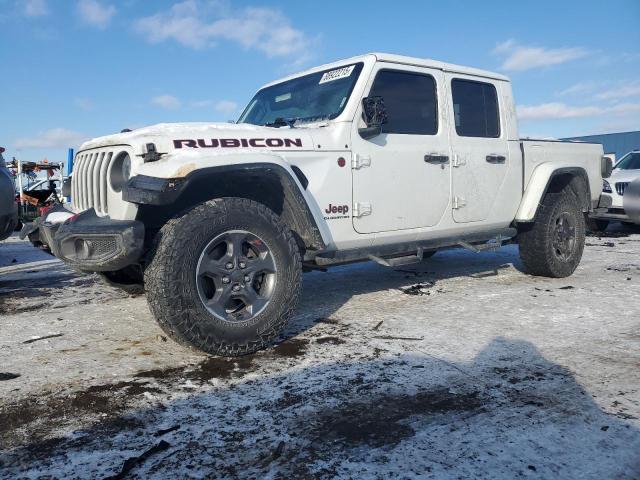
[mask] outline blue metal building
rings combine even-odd
[[[615,154],[615,159],[618,160],[627,153],[633,150],[640,150],[640,131],[632,131],[630,132],[625,132],[585,136],[579,137],[565,138],[562,140],[572,140],[599,143],[603,145],[604,154]]]

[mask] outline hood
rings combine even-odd
[[[630,182],[636,179],[640,178],[640,170],[637,169],[633,170],[614,169],[609,179],[606,179],[610,182]]]
[[[159,124],[121,133],[100,137],[87,141],[80,147],[79,151],[96,148],[120,145],[130,145],[137,154],[145,153],[147,144],[154,143],[157,151],[161,153],[169,153],[179,150],[215,150],[228,152],[238,149],[265,150],[313,150],[314,146],[311,134],[312,128],[267,127],[248,124],[210,123],[173,123],[169,124]]]

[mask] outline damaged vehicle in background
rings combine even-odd
[[[522,261],[529,274],[563,278],[575,272],[584,248],[586,214],[599,204],[602,181],[610,172],[611,164],[598,144],[519,139],[510,80],[500,74],[423,59],[376,53],[317,67],[263,86],[255,95],[235,124],[207,123],[162,124],[94,139],[82,145],[76,155],[69,210],[59,206],[29,229],[50,245],[54,254],[78,270],[103,273],[113,281],[129,284],[143,283],[150,308],[162,329],[177,342],[212,354],[243,355],[265,347],[279,335],[294,312],[300,295],[303,271],[368,260],[390,267],[419,262],[443,248],[462,247],[478,252],[517,241]]]
[[[634,150],[621,158],[614,167],[610,178],[603,180],[602,199],[602,204],[601,208],[597,208],[589,217],[589,228],[593,231],[604,231],[611,221],[618,221],[628,225],[638,224],[639,223],[629,216],[629,212],[625,211],[625,193],[632,182],[640,180],[640,150]]]
[[[18,204],[15,197],[15,185],[12,176],[7,168],[5,160],[3,156],[4,148],[0,146],[0,240],[4,240],[10,236],[18,224]]]

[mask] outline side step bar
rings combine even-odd
[[[399,266],[412,264],[419,263],[423,260],[424,252],[424,248],[418,248],[416,254],[414,255],[403,256],[385,259],[381,257],[370,254],[368,256],[369,259],[374,261],[379,264],[386,267],[395,267]]]
[[[487,250],[491,251],[495,251],[502,246],[503,242],[508,240],[512,237],[505,237],[499,234],[499,235],[483,244],[477,245],[473,245],[465,241],[459,241],[458,244],[460,246],[475,253],[480,253]]]
[[[517,230],[513,228],[503,228],[486,231],[454,236],[401,244],[386,245],[379,247],[362,248],[350,250],[321,253],[312,259],[317,266],[322,267],[372,260],[384,266],[392,267],[414,263],[422,261],[425,252],[442,248],[459,247],[466,248],[477,253],[483,251],[497,249],[506,241],[511,239],[517,235]]]

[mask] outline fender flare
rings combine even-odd
[[[253,175],[276,177],[279,181],[284,196],[283,201],[282,212],[275,212],[280,214],[293,231],[299,233],[307,248],[313,250],[324,250],[327,244],[328,232],[323,231],[324,223],[319,220],[318,213],[313,211],[304,192],[308,182],[299,168],[287,168],[277,163],[259,161],[253,162],[208,166],[192,170],[183,177],[173,178],[162,178],[143,175],[138,175],[131,178],[122,189],[123,200],[141,205],[158,206],[168,206],[180,202],[182,197],[187,194],[192,186],[210,178],[214,179],[226,175],[240,174],[244,176]]]
[[[559,176],[570,175],[572,179],[579,178],[584,180],[585,192],[578,191],[579,187],[575,182],[571,181],[569,183],[582,203],[583,210],[588,212],[594,207],[592,206],[589,180],[588,175],[585,169],[581,167],[557,167],[550,163],[546,163],[538,166],[533,172],[526,188],[515,218],[515,222],[529,222],[534,221],[538,208],[544,196],[548,193],[553,181]]]

